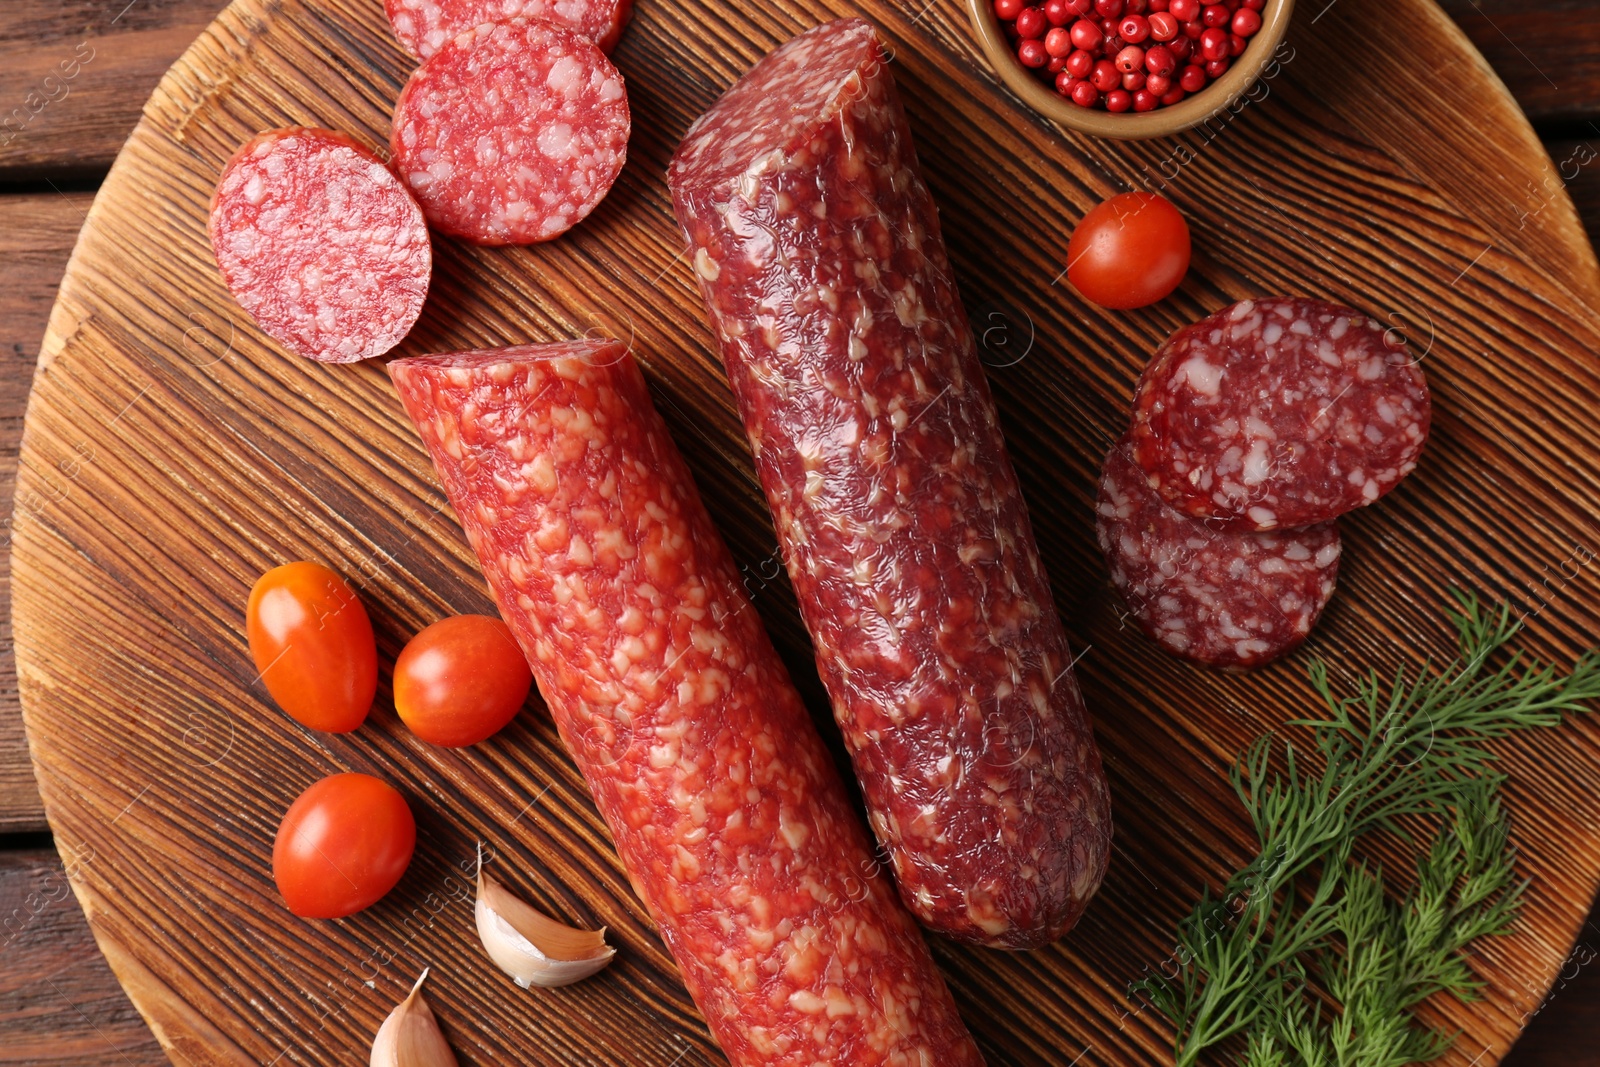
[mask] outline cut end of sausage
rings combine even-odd
[[[492,369],[497,366],[521,366],[563,360],[578,360],[597,367],[611,366],[618,363],[628,355],[628,343],[613,339],[582,339],[567,341],[435,354],[392,360],[387,366],[391,376],[428,370],[474,372]]]
[[[859,17],[824,23],[798,36],[763,58],[690,127],[669,165],[668,178],[675,197],[727,188],[743,177],[779,167],[785,159],[809,141],[813,133],[831,120],[851,97],[860,92],[865,78],[887,60],[874,26]]]
[[[414,72],[396,105],[391,143],[395,169],[415,195],[430,224],[442,232],[487,245],[530,244],[557,238],[590,214],[609,191],[624,164],[632,122],[622,76],[593,42],[570,30],[540,21],[517,20],[477,26],[448,41]]]
[[[633,0],[385,0],[385,10],[398,41],[410,55],[425,60],[455,37],[482,24],[502,22],[513,19],[541,19],[572,30],[591,40],[603,51],[609,53],[618,41],[632,14]]]
[[[1171,654],[1211,667],[1245,669],[1263,665],[1294,649],[1306,638],[1334,593],[1342,547],[1336,523],[1272,532],[1230,532],[1216,524],[1188,517],[1167,506],[1149,485],[1125,437],[1105,458],[1096,511],[1096,532],[1114,583],[1139,628]]]
[[[431,243],[422,211],[405,187],[376,155],[343,133],[294,127],[264,132],[243,146],[225,167],[212,200],[208,232],[226,286],[264,332],[299,355],[323,362],[351,362],[385,354],[407,335],[422,311],[431,278]]]

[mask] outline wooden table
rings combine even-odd
[[[0,19],[0,444],[0,508],[8,546],[19,440],[31,371],[54,294],[88,204],[156,80],[222,6],[220,0],[9,0]],[[73,857],[57,855],[48,832],[23,739],[10,641],[8,553],[0,553],[0,1036],[0,1064],[161,1063],[161,1049],[111,977],[67,884]],[[1592,237],[1600,237],[1600,166],[1589,166],[1600,154],[1600,5],[1590,0],[1443,0],[1526,109],[1561,169]],[[1515,1067],[1600,1065],[1600,966],[1588,966],[1600,953],[1600,913],[1592,913],[1571,963],[1507,1062]]]

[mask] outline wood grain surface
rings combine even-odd
[[[43,830],[46,825],[23,734],[11,645],[9,565],[10,519],[25,406],[40,341],[70,252],[93,198],[84,194],[49,194],[0,197],[0,334],[0,514],[6,518],[0,529],[0,833]]]
[[[302,554],[325,559],[359,578],[389,656],[420,622],[487,605],[474,567],[378,367],[316,368],[274,353],[220,290],[203,241],[203,205],[218,164],[248,132],[285,121],[322,121],[381,142],[405,64],[368,6],[236,8],[185,62],[110,180],[56,315],[30,427],[17,529],[25,694],[58,840],[70,856],[94,849],[73,883],[114,966],[167,1043],[194,1062],[351,1060],[424,962],[443,966],[436,1002],[466,1061],[510,1062],[535,1039],[576,1063],[717,1060],[619,874],[585,794],[540,714],[529,711],[512,734],[464,756],[420,749],[385,714],[351,739],[314,738],[285,727],[253,682],[237,627],[244,589],[263,566]],[[1436,610],[1443,585],[1462,582],[1539,607],[1528,590],[1593,540],[1595,465],[1579,435],[1596,390],[1593,266],[1559,185],[1509,103],[1429,7],[1344,3],[1292,37],[1296,51],[1264,103],[1250,106],[1219,135],[1130,150],[1063,139],[1012,107],[975,68],[958,7],[940,3],[918,18],[869,7],[899,44],[897,70],[970,308],[1033,349],[996,351],[992,376],[1105,743],[1120,815],[1117,868],[1083,927],[1063,946],[1027,958],[939,948],[993,1063],[1158,1061],[1164,1035],[1121,996],[1124,981],[1163,958],[1172,920],[1247,842],[1220,771],[1242,741],[1304,707],[1306,688],[1293,664],[1245,679],[1205,675],[1165,660],[1118,627],[1088,528],[1094,469],[1150,346],[1177,323],[1241,294],[1287,288],[1330,295],[1431,326],[1430,368],[1441,409],[1439,435],[1418,478],[1382,509],[1351,524],[1346,585],[1313,647],[1343,672],[1443,648]],[[828,12],[818,5],[694,19],[646,8],[618,54],[640,123],[625,179],[594,219],[557,247],[494,253],[443,246],[437,294],[412,349],[632,327],[664,410],[740,560],[755,570],[771,557],[771,536],[673,233],[659,172],[683,127],[756,54]],[[1528,929],[1477,961],[1495,993],[1489,1005],[1452,1015],[1468,1032],[1456,1062],[1490,1062],[1541,1000],[1587,907],[1595,872],[1594,730],[1569,729],[1510,750],[1519,833],[1536,886]],[[345,924],[299,924],[278,912],[263,861],[278,814],[300,786],[337,767],[373,768],[407,784],[426,842],[395,898]],[[1167,182],[1206,252],[1178,300],[1135,317],[1096,312],[1055,287],[1063,219],[1129,180],[1154,188],[1183,145],[1192,155]],[[467,935],[456,870],[480,832],[497,843],[519,888],[559,912],[618,930],[625,957],[604,979],[529,1009],[488,968]],[[1466,71],[1462,102],[1505,139],[1444,139],[1458,169],[1535,221],[1521,226],[1502,204],[1458,206],[1459,177],[1428,172],[1442,157],[1346,84],[1353,37],[1402,30]],[[1566,658],[1593,632],[1594,578],[1583,569],[1532,617],[1536,647]],[[792,605],[780,581],[756,599],[794,667],[815,686]],[[1239,181],[1249,179],[1272,215],[1238,219]]]
[[[1600,5],[1584,0],[1441,0],[1442,7],[1453,16],[1512,91],[1531,120],[1549,128],[1567,128],[1571,137],[1597,133],[1593,123],[1600,114]],[[1453,77],[1448,69],[1428,68],[1427,72],[1442,90]]]
[[[109,1055],[117,1063],[148,1064],[164,1060],[158,1043],[120,989],[110,979],[103,961],[88,943],[84,917],[73,898],[69,880],[78,863],[65,866],[54,851],[34,849],[0,853],[0,956],[6,963],[0,970],[0,1018],[5,1019],[5,1040],[0,1043],[0,1063],[43,1065],[105,1063]],[[79,945],[77,953],[62,952],[63,945]],[[46,1019],[55,1022],[49,1029],[39,1024]]]
[[[168,66],[224,5],[216,0],[200,3],[189,0],[8,0],[0,27],[0,180],[45,182],[60,185],[98,179],[122,145],[143,104]]]

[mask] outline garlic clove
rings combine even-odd
[[[426,968],[408,996],[386,1018],[375,1037],[371,1052],[370,1067],[457,1067],[457,1061],[434,1016],[419,992],[429,972]]]
[[[604,942],[604,929],[590,931],[571,927],[552,919],[516,897],[479,869],[475,917],[478,931],[488,956],[521,986],[561,987],[589,977],[608,965],[616,951]]]

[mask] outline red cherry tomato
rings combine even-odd
[[[1190,235],[1184,219],[1167,199],[1155,193],[1135,192],[1117,195],[1092,209],[1073,232],[1068,249],[1068,279],[1083,297],[1106,308],[1131,309],[1146,306],[1167,297],[1179,284],[1187,271],[1191,253]]]
[[[513,719],[525,702],[533,679],[528,665],[506,624],[500,619],[475,614],[444,619],[425,628],[408,643],[396,661],[394,675],[394,700],[400,717],[421,740],[440,745],[454,747],[473,745],[491,736]]]
[[[305,790],[288,809],[278,829],[273,850],[273,872],[277,887],[291,912],[305,918],[340,918],[364,909],[385,896],[405,873],[414,852],[416,833],[415,821],[402,795],[384,781],[359,773],[342,773],[322,779]]]
[[[274,700],[292,718],[311,729],[346,733],[360,726],[372,705],[377,679],[376,648],[370,621],[357,595],[339,575],[316,563],[297,562],[271,569],[257,581],[248,599],[246,627],[248,642],[257,670]]]

